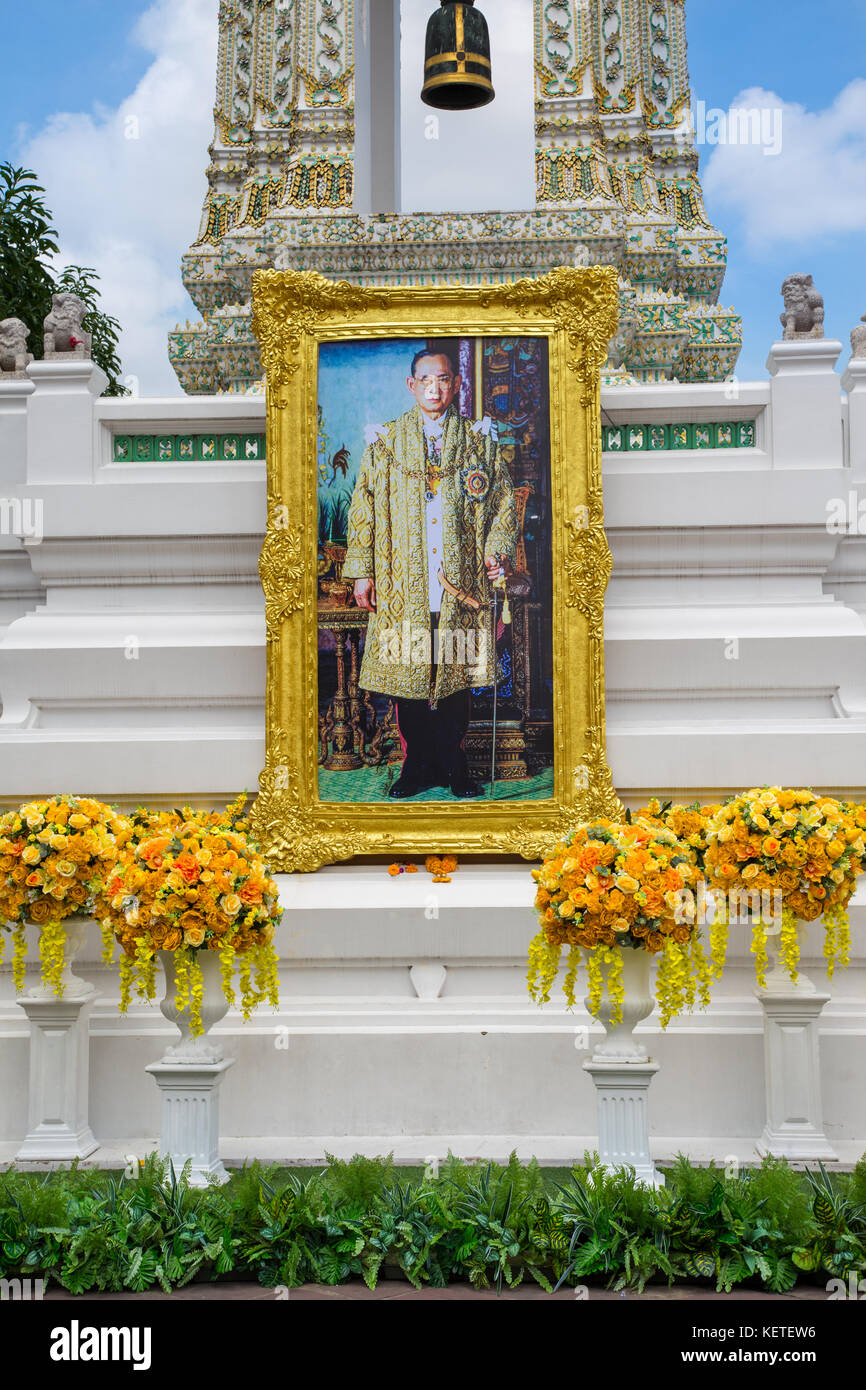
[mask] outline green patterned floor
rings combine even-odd
[[[401,765],[395,764],[385,768],[363,768],[350,772],[336,772],[319,769],[319,801],[342,802],[374,802],[387,800],[388,789],[399,775]],[[533,777],[518,781],[503,781],[495,784],[493,799],[521,801],[547,799],[553,796],[553,769],[549,768]],[[433,788],[409,799],[409,803],[424,802],[455,802],[459,800],[446,788]],[[490,798],[490,783],[484,783],[484,798]]]

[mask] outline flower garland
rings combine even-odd
[[[108,876],[112,873],[130,832],[129,821],[111,807],[92,798],[64,795],[31,802],[0,816],[0,921],[13,925],[13,978],[17,992],[23,991],[26,971],[25,924],[29,921],[40,926],[41,977],[44,985],[62,998],[65,951],[64,920],[74,916],[93,917]]]
[[[837,966],[849,963],[850,931],[847,906],[866,865],[866,808],[815,795],[810,789],[752,788],[722,805],[707,825],[704,868],[711,887],[723,889],[729,903],[735,899],[752,925],[751,951],[755,958],[756,978],[761,987],[766,983],[767,929],[779,934],[779,954],[790,977],[797,980],[800,950],[796,921],[812,921],[823,915],[825,956],[829,979]],[[724,924],[716,923],[717,938],[727,938],[729,911]]]
[[[569,1006],[574,1004],[581,949],[586,954],[588,1009],[597,1017],[606,993],[612,1007],[611,1025],[621,1022],[623,997],[622,950],[631,948],[662,956],[655,986],[665,1025],[685,1000],[708,1000],[710,966],[696,939],[693,925],[682,917],[683,892],[695,879],[698,872],[685,846],[663,825],[638,819],[624,825],[601,819],[578,827],[533,874],[537,887],[535,902],[542,928],[530,944],[527,979],[530,995],[539,1003],[547,1002],[558,972],[563,945],[569,947],[567,972],[562,986]]]
[[[272,944],[276,923],[281,915],[276,886],[253,842],[221,816],[203,812],[184,820],[178,811],[139,817],[127,853],[107,885],[103,905],[103,924],[112,931],[124,953],[121,959],[121,1011],[128,1009],[134,987],[141,998],[155,998],[156,952],[175,951],[178,1012],[188,1011],[192,1036],[202,1035],[203,978],[197,954],[204,949],[219,953],[223,992],[230,1005],[235,1005],[234,971],[238,971],[241,1010],[245,1020],[264,999],[278,1005],[277,957]]]

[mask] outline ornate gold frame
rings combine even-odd
[[[272,865],[281,872],[312,871],[326,864],[367,854],[416,855],[433,851],[477,855],[514,854],[536,860],[572,826],[594,816],[623,816],[606,761],[603,608],[612,562],[603,524],[599,373],[617,325],[617,275],[612,267],[560,268],[542,277],[498,285],[372,288],[332,282],[312,272],[257,271],[253,278],[253,322],[267,379],[268,526],[260,560],[267,629],[266,763],[253,811],[254,831]],[[554,797],[538,801],[394,804],[319,802],[317,785],[316,473],[310,461],[316,458],[317,353],[320,342],[350,338],[487,335],[547,336],[550,366],[552,538],[554,581]]]

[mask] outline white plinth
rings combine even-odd
[[[811,982],[804,982],[804,988],[772,989],[754,991],[763,1009],[766,1104],[767,1121],[757,1146],[758,1152],[796,1160],[837,1160],[837,1155],[824,1134],[820,1077],[818,1019],[830,996],[810,988]]]
[[[89,1013],[97,995],[95,990],[87,989],[67,997],[59,998],[35,993],[22,996],[18,1000],[30,1023],[29,1110],[27,1135],[16,1156],[19,1161],[70,1161],[87,1157],[99,1147],[88,1120],[89,1081]]]
[[[170,1159],[178,1176],[186,1162],[191,1161],[190,1184],[197,1187],[228,1180],[228,1174],[219,1157],[219,1089],[224,1075],[234,1063],[234,1058],[208,1063],[175,1062],[164,1059],[145,1068],[154,1078],[162,1094],[162,1138],[160,1148],[161,1155]]]
[[[664,1186],[664,1180],[654,1166],[649,1149],[648,1116],[648,1090],[653,1077],[660,1067],[653,1061],[625,1062],[599,1060],[595,1058],[584,1063],[584,1068],[591,1076],[597,1092],[598,1148],[601,1161],[609,1169],[631,1166],[640,1181],[652,1187]]]

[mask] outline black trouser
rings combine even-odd
[[[467,759],[460,745],[468,729],[471,706],[471,693],[467,689],[441,699],[435,709],[431,709],[427,700],[401,698],[396,701],[397,718],[401,734],[406,744],[406,753],[401,775],[410,781],[437,786],[449,786],[453,780],[465,780],[468,776]]]

